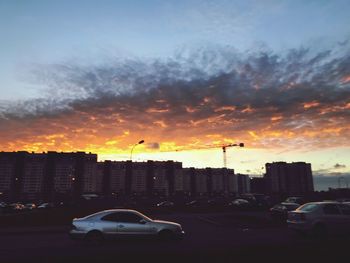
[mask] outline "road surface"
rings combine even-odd
[[[278,262],[279,260],[295,262],[304,262],[308,257],[311,261],[328,259],[333,262],[340,262],[342,256],[348,257],[347,249],[350,239],[346,237],[333,237],[323,240],[317,240],[310,238],[300,238],[284,226],[259,227],[259,224],[245,226],[234,222],[230,225],[230,218],[215,215],[195,214],[170,214],[157,217],[160,219],[169,220],[181,223],[186,233],[186,237],[181,241],[138,240],[120,240],[106,243],[99,246],[87,246],[79,242],[70,240],[65,231],[55,231],[19,233],[14,234],[8,233],[0,236],[0,263],[21,262],[131,262],[140,262],[146,260],[146,262],[199,262],[207,261],[216,262],[231,261],[235,259],[241,259],[236,262],[252,262],[263,261]],[[120,261],[120,259],[127,259],[127,261]]]

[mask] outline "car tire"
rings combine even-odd
[[[175,240],[175,236],[173,232],[170,230],[164,230],[160,231],[158,235],[159,235],[160,240],[166,241]]]
[[[84,239],[85,243],[85,244],[90,245],[101,245],[104,240],[103,235],[100,231],[94,230],[87,233]]]

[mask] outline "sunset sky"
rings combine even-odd
[[[134,148],[133,160],[180,160],[185,167],[223,167],[222,145],[245,142],[246,148],[233,147],[227,149],[227,165],[240,173],[262,174],[264,163],[275,161],[305,161],[311,163],[315,175],[348,175],[350,169],[350,1],[296,1],[207,1],[203,0],[191,1],[130,0],[126,1],[12,1],[0,0],[0,151],[84,151],[98,153],[100,159],[125,160],[129,158],[132,146],[142,139],[146,142]]]

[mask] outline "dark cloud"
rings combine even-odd
[[[149,149],[159,149],[160,147],[159,143],[155,142],[151,143],[146,143],[146,147]]]
[[[311,48],[294,49],[279,55],[270,51],[263,51],[240,53],[230,48],[201,49],[179,54],[166,60],[151,60],[125,59],[94,66],[73,64],[35,65],[33,73],[39,83],[49,87],[47,98],[20,102],[0,107],[0,135],[7,137],[3,141],[11,142],[19,138],[26,140],[39,135],[50,135],[53,131],[68,135],[68,140],[74,140],[74,130],[79,134],[79,129],[92,135],[96,133],[103,138],[113,138],[112,134],[122,134],[126,129],[135,134],[144,134],[160,142],[175,140],[179,143],[196,143],[195,138],[218,141],[228,138],[244,138],[251,140],[251,145],[259,146],[274,145],[288,145],[292,147],[331,147],[336,144],[349,145],[350,135],[350,52],[348,41],[342,45],[315,54]]]
[[[341,164],[337,163],[334,165],[335,170],[336,169],[339,169],[346,168],[346,165]]]

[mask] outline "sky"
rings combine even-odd
[[[243,142],[245,147],[227,147],[227,167],[242,173],[263,175],[265,162],[282,161],[290,162],[301,161],[311,162],[314,175],[340,177],[350,175],[350,30],[349,1],[282,1],[207,1],[203,0],[189,1],[132,0],[126,1],[42,1],[0,0],[0,143],[2,151],[28,150],[38,152],[51,150],[64,151],[84,151],[98,153],[100,159],[128,160],[133,145],[143,139],[146,143],[135,146],[133,160],[174,160],[183,162],[183,167],[223,167],[223,155],[221,146]]]

